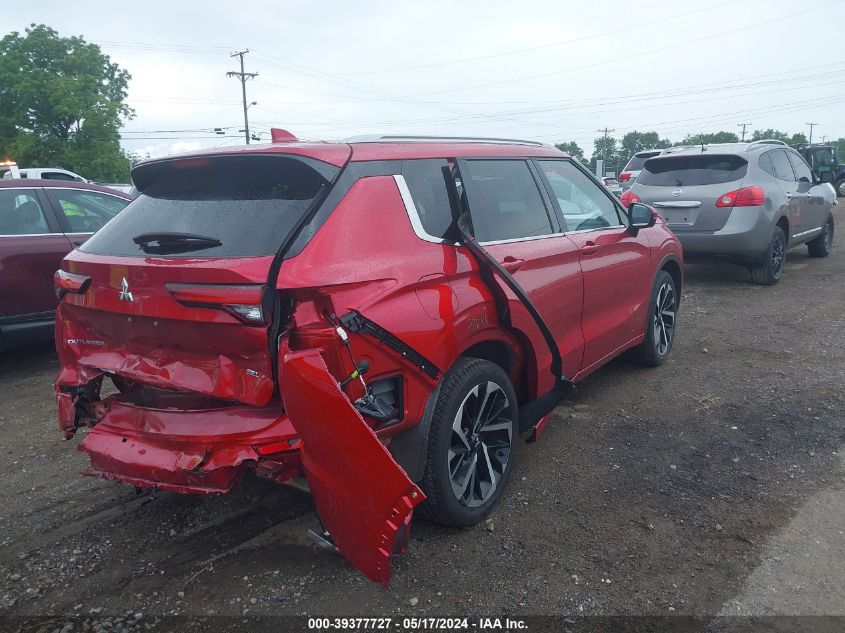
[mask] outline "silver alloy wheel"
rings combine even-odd
[[[490,380],[473,387],[462,402],[453,421],[451,440],[447,458],[451,485],[456,498],[462,504],[471,508],[480,506],[493,495],[506,469],[510,457],[514,426],[510,414],[510,401],[501,386]]]
[[[653,326],[653,338],[657,354],[661,357],[665,355],[668,351],[673,337],[676,317],[676,302],[674,289],[669,282],[662,284],[658,292],[654,307]]]
[[[844,179],[842,180],[841,180],[838,186],[838,195],[841,197],[845,197],[845,179]]]

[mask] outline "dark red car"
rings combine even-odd
[[[106,188],[88,184],[53,180],[0,180],[0,349],[6,343],[23,341],[38,336],[49,336],[52,331],[57,300],[53,285],[53,276],[63,257],[71,250],[83,242],[128,204],[132,198]]]
[[[304,473],[325,532],[315,537],[336,548],[371,579],[387,583],[390,555],[404,550],[413,508],[420,503],[431,518],[452,525],[476,524],[498,499],[512,469],[520,437],[535,439],[566,388],[626,350],[645,364],[658,365],[670,354],[682,281],[682,253],[677,240],[650,207],[638,203],[627,210],[579,162],[549,146],[519,141],[385,137],[341,143],[299,143],[280,130],[273,144],[149,161],[135,167],[133,179],[141,194],[120,215],[64,260],[55,280],[62,298],[55,327],[61,366],[56,385],[60,426],[68,438],[80,427],[93,427],[78,447],[90,455],[90,474],[138,486],[194,493],[225,493],[248,471],[279,483]],[[101,399],[103,380],[110,380],[119,392]]]

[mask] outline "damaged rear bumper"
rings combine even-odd
[[[288,418],[277,408],[234,408],[217,410],[177,412],[148,409],[119,403],[111,403],[106,417],[93,428],[77,448],[88,455],[92,464],[83,473],[142,487],[152,487],[182,493],[212,494],[229,492],[249,469],[263,476],[280,482],[302,473],[296,434]]]

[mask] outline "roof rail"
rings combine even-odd
[[[375,135],[366,135],[354,136],[343,139],[344,142],[357,143],[398,142],[443,142],[466,143],[498,143],[527,145],[544,147],[549,145],[542,142],[518,139],[487,137],[430,136],[420,135],[399,135],[377,134]]]
[[[745,149],[747,151],[751,149],[756,145],[780,145],[787,146],[787,143],[781,140],[773,139],[759,139],[761,140],[752,141],[747,144]]]

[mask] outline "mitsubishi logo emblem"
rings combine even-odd
[[[132,302],[134,300],[132,292],[129,290],[129,286],[127,281],[125,277],[122,277],[121,290],[119,293],[119,300],[124,301]]]

